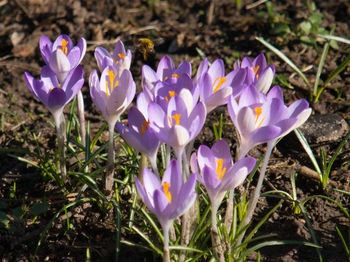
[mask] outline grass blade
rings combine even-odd
[[[345,44],[350,44],[350,39],[345,38],[337,36],[325,34],[319,34],[316,36],[330,40],[334,40],[338,42],[347,43]]]
[[[287,245],[302,245],[317,248],[317,249],[322,248],[322,247],[309,242],[303,241],[282,240],[281,240],[279,241],[268,241],[261,243],[258,244],[250,248],[243,253],[242,254],[237,260],[238,261],[242,261],[248,254],[264,247],[270,246]]]
[[[294,130],[294,131],[296,135],[303,147],[306,152],[310,158],[320,178],[321,183],[323,178],[322,176],[322,172],[312,151],[312,150],[305,137],[299,129],[298,128]]]
[[[308,228],[310,232],[312,240],[313,240],[315,246],[319,245],[316,235],[316,234],[313,228],[312,223],[309,218],[309,216],[304,206],[304,205],[299,202],[297,202],[300,209],[303,215],[306,222]],[[317,254],[319,258],[319,261],[322,262],[323,260],[322,255],[319,249],[316,249]]]
[[[278,56],[285,62],[294,70],[299,74],[307,85],[309,89],[310,90],[311,90],[311,86],[306,77],[300,69],[285,55],[279,50],[275,47],[266,41],[261,37],[255,37],[256,39],[268,48]]]
[[[345,60],[335,69],[325,81],[322,87],[318,92],[316,97],[314,101],[316,103],[318,100],[320,95],[328,83],[331,81],[338,75],[349,65],[350,61],[350,55],[348,56],[347,56]]]
[[[324,66],[325,60],[329,50],[330,45],[330,41],[327,41],[324,46],[318,67],[317,71],[314,86],[313,95],[315,98],[317,94],[318,86],[322,70]],[[333,32],[335,28],[333,28],[332,31]]]
[[[329,176],[329,175],[331,171],[332,166],[334,162],[338,156],[340,152],[345,145],[350,136],[350,131],[349,131],[344,138],[337,148],[331,159],[328,164],[326,172],[328,176]]]
[[[133,227],[132,225],[132,229],[142,237],[150,246],[150,247],[160,255],[163,256],[163,252],[153,244],[151,240],[144,234],[134,225]]]
[[[339,226],[336,226],[336,230],[342,242],[345,249],[347,255],[350,261],[350,253],[349,248],[343,236],[338,227]]]

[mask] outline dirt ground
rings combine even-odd
[[[127,1],[105,0],[58,1],[50,0],[0,0],[0,148],[5,149],[24,149],[33,152],[36,146],[30,131],[37,135],[39,145],[47,150],[54,150],[56,138],[54,128],[47,123],[51,116],[43,104],[34,98],[25,84],[23,75],[26,70],[37,78],[44,63],[39,50],[39,38],[43,33],[53,41],[59,34],[68,34],[76,44],[81,36],[89,42],[87,52],[83,60],[85,83],[82,89],[86,105],[86,119],[91,122],[92,134],[104,123],[100,113],[93,104],[89,95],[88,78],[91,71],[97,67],[93,53],[96,46],[102,46],[112,52],[116,40],[121,39],[127,48],[133,49],[132,72],[139,91],[141,87],[141,66],[145,63],[155,68],[162,55],[170,55],[176,65],[185,60],[189,61],[195,69],[201,61],[199,49],[212,61],[217,58],[224,59],[227,71],[232,70],[235,61],[246,56],[254,57],[263,51],[276,69],[276,75],[285,80],[275,83],[282,86],[287,104],[299,98],[308,98],[308,87],[293,70],[254,38],[261,36],[286,54],[305,74],[313,85],[323,44],[312,46],[303,44],[298,36],[288,33],[273,34],[272,27],[279,21],[288,24],[293,31],[299,23],[306,20],[309,14],[305,1],[272,1],[275,12],[275,22],[268,17],[266,4],[255,5],[253,1],[243,1],[239,9],[233,0],[215,1],[214,12],[210,11],[210,0],[178,1],[139,0]],[[10,215],[11,220],[7,229],[0,227],[0,256],[3,261],[85,261],[86,250],[89,246],[94,261],[112,261],[114,255],[115,229],[104,221],[104,216],[96,213],[96,207],[88,205],[74,211],[71,221],[74,230],[67,230],[66,220],[63,214],[53,225],[36,255],[34,251],[40,234],[53,216],[68,200],[60,194],[54,184],[43,177],[39,170],[7,154],[0,154],[0,216],[5,213]],[[264,191],[277,189],[292,193],[290,177],[294,171],[299,173],[296,182],[298,200],[305,200],[308,196],[322,194],[336,200],[349,210],[349,198],[345,195],[331,190],[323,191],[318,182],[305,172],[300,171],[302,167],[314,168],[296,138],[292,135],[281,141],[273,153],[266,178]],[[310,143],[316,153],[323,146],[330,157],[349,127],[350,71],[349,66],[327,86],[317,103],[312,104],[315,116],[328,115],[330,119],[342,121],[344,131],[336,136],[318,140],[317,128],[312,129],[308,137],[314,138]],[[349,221],[337,206],[321,198],[314,198],[305,205],[322,250],[324,261],[347,261],[344,248],[336,231],[337,225],[349,243]],[[286,202],[266,222],[258,234],[277,233],[277,239],[312,241],[306,222],[302,215],[293,213],[290,203]],[[346,0],[333,1],[315,1],[318,10],[323,14],[322,27],[330,30],[335,25],[334,35],[350,38],[350,2]],[[317,254],[313,248],[297,245],[286,245],[260,249],[262,261],[318,261]],[[196,144],[204,143],[211,145],[214,140],[212,124],[217,123],[220,113],[224,114],[223,136],[235,149],[235,137],[232,125],[224,107],[209,115],[207,123]],[[350,153],[348,143],[335,163],[330,177],[337,188],[347,190],[350,185],[350,172],[348,166],[342,164],[349,161]],[[349,44],[339,43],[339,50],[330,49],[321,77],[321,85],[326,78],[349,54]],[[139,248],[131,248],[122,244],[120,261],[157,261],[151,253]],[[35,218],[27,214],[22,216],[17,214],[18,208],[30,207],[44,198],[50,203],[50,210]],[[271,198],[262,198],[255,216],[255,222],[279,201]],[[145,60],[138,41],[141,37],[151,39],[155,45],[155,54],[150,54]],[[260,147],[250,153],[259,158],[265,147]],[[142,245],[148,245],[134,235],[133,240]],[[247,259],[253,262],[256,258],[256,254]],[[122,238],[129,236],[126,232],[122,232]]]

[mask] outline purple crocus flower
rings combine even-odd
[[[174,96],[179,95],[182,91],[184,97],[188,98],[188,99],[192,98],[192,100],[191,104],[194,105],[198,102],[199,94],[198,92],[194,92],[193,83],[189,75],[185,74],[181,74],[175,83],[158,83],[156,86],[157,92],[156,90],[156,95],[154,101],[163,107],[165,111],[167,107],[170,99]],[[190,93],[190,96],[187,97],[187,93]]]
[[[288,107],[284,104],[281,88],[276,85],[266,96],[263,92],[258,92],[255,87],[250,86],[243,90],[238,103],[232,96],[228,103],[228,110],[231,118],[240,136],[240,158],[247,154],[250,149],[259,144],[265,143],[278,138],[288,133],[288,132],[304,123],[311,113],[308,103],[305,99],[298,100]]]
[[[63,113],[63,109],[65,105],[71,101],[82,87],[84,83],[83,72],[82,66],[78,66],[69,73],[66,78],[62,85],[60,83],[55,73],[47,65],[42,68],[40,80],[35,79],[30,73],[26,72],[24,74],[25,80],[28,87],[33,94],[43,103],[48,107],[49,111],[53,114],[55,118],[59,116]]]
[[[206,114],[206,110],[204,105],[201,101],[197,104],[193,105],[193,98],[189,90],[183,89],[180,94],[171,98],[165,111],[160,105],[154,102],[150,103],[148,107],[148,113],[152,127],[158,135],[159,139],[172,147],[178,159],[181,159],[185,146],[195,138],[199,133],[204,125]]]
[[[69,72],[78,66],[82,60],[85,54],[86,50],[86,40],[83,38],[81,38],[75,47],[73,43],[69,36],[65,34],[61,35],[52,43],[49,38],[44,35],[41,36],[40,41],[40,50],[43,58],[45,62],[56,75],[59,82],[62,84],[68,76]]]
[[[193,153],[191,157],[191,171],[197,173],[197,177],[200,183],[204,185],[208,193],[211,202],[213,215],[213,219],[216,218],[216,212],[226,192],[235,188],[240,185],[255,166],[256,160],[251,157],[246,157],[233,164],[229,146],[225,140],[219,140],[210,148],[205,145],[199,146],[197,154]],[[216,220],[212,222],[216,223]]]
[[[268,66],[264,54],[259,54],[252,62],[248,57],[244,57],[240,65],[237,61],[234,68],[247,68],[247,76],[245,81],[246,85],[254,85],[259,92],[267,93],[270,87],[275,73],[275,69],[273,65]]]
[[[101,73],[107,66],[114,67],[118,75],[121,75],[124,69],[130,69],[130,67],[132,59],[132,54],[129,48],[126,52],[123,42],[120,40],[118,40],[113,51],[113,55],[111,56],[110,54],[105,48],[101,47],[96,47],[95,52],[94,54],[96,59],[99,70],[100,70]]]
[[[195,191],[196,179],[196,175],[194,174],[189,177],[187,181],[183,184],[181,169],[177,161],[173,159],[165,171],[163,177],[162,181],[160,181],[157,175],[147,168],[144,168],[143,175],[143,186],[137,177],[135,177],[135,182],[137,190],[142,200],[151,212],[156,215],[162,227],[164,236],[164,246],[168,248],[168,235],[169,229],[174,219],[185,213],[193,204],[197,195]]]
[[[237,69],[231,72],[225,76],[225,69],[223,60],[217,58],[212,64],[205,74],[203,74],[199,81],[199,85],[200,99],[205,105],[208,113],[210,112],[218,106],[226,104],[228,99],[231,95],[231,94],[235,97],[237,97],[245,86],[244,83],[246,76],[246,69]]]
[[[130,71],[125,69],[121,75],[117,75],[113,67],[107,66],[103,71],[100,80],[96,70],[92,71],[89,78],[90,92],[93,101],[102,113],[104,117],[108,123],[114,126],[116,122],[120,116],[125,110],[133,100],[136,90],[136,86],[134,82]]]
[[[121,136],[124,138],[129,145],[138,151],[146,155],[149,159],[151,163],[153,170],[158,173],[157,169],[156,158],[160,142],[156,135],[150,126],[150,122],[145,117],[137,107],[131,107],[128,113],[128,126],[120,122],[116,122],[116,127]]]
[[[142,66],[142,86],[144,90],[147,89],[153,94],[154,98],[156,95],[157,88],[155,88],[158,83],[162,83],[171,84],[176,83],[182,74],[187,74],[190,78],[191,74],[191,64],[186,61],[183,62],[176,68],[172,60],[169,56],[164,56],[160,61],[157,68],[156,72],[150,67],[147,65]]]

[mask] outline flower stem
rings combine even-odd
[[[212,245],[214,249],[215,256],[219,262],[225,262],[224,254],[220,239],[218,232],[217,225],[216,217],[217,215],[218,205],[212,202],[211,205],[212,210],[211,215],[212,222],[211,225],[211,231]]]
[[[171,224],[169,222],[169,226],[167,226],[164,228],[163,229],[164,244],[163,249],[164,254],[163,257],[163,262],[170,262],[170,258],[169,243],[169,229]]]
[[[234,193],[234,189],[231,189],[229,193],[229,196],[227,200],[227,204],[226,209],[224,221],[225,226],[228,232],[230,233],[232,227],[233,217],[233,209]],[[239,156],[237,159],[238,154],[236,154],[236,158],[235,162],[237,162],[244,157],[248,153],[246,152],[241,152],[244,154],[239,154]]]
[[[64,184],[66,181],[66,168],[65,153],[65,149],[66,135],[65,131],[66,131],[65,125],[65,121],[64,117],[63,112],[59,112],[55,114],[54,113],[54,118],[56,127],[57,135],[58,148],[59,158],[59,164],[61,176],[61,178]]]
[[[83,96],[81,90],[80,90],[77,95],[77,107],[79,119],[80,124],[80,128],[81,142],[84,147],[86,144],[86,131],[85,124],[84,107],[84,103]]]
[[[105,189],[107,193],[112,191],[114,181],[114,164],[115,160],[114,143],[114,131],[115,123],[113,120],[112,123],[109,123],[109,143],[108,150],[107,169],[107,173],[105,179]]]
[[[141,155],[141,159],[139,167],[139,172],[138,179],[141,181],[143,181],[143,171],[146,166],[147,168],[147,157],[146,155],[142,153]]]
[[[275,144],[276,140],[273,140],[267,143],[267,149],[264,156],[263,165],[260,172],[257,185],[253,193],[253,197],[250,200],[248,205],[247,210],[246,216],[243,222],[242,227],[243,228],[250,223],[255,209],[257,205],[258,200],[260,196],[262,186],[268,163],[270,157]],[[245,232],[243,232],[240,236],[238,240],[238,245],[241,244]]]

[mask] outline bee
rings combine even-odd
[[[158,38],[154,40],[152,40],[148,38],[139,38],[135,44],[134,43],[135,59],[136,61],[140,61],[152,67],[154,67],[156,62],[156,53],[155,48],[165,42],[163,38]]]
[[[148,57],[152,55],[153,56],[155,52],[154,49],[154,45],[153,41],[147,38],[140,38],[138,41],[138,43],[137,50],[142,54],[144,61],[147,61]]]

